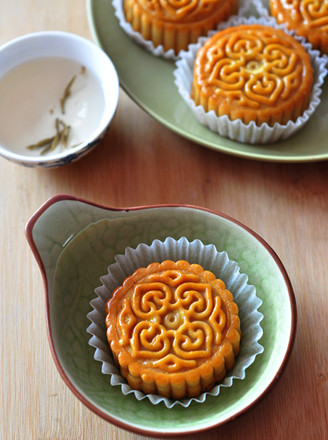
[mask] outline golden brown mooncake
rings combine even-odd
[[[275,123],[286,124],[290,121],[295,121],[308,108],[313,81],[313,70],[310,57],[306,50],[294,37],[279,29],[257,24],[243,24],[220,31],[208,39],[196,54],[193,77],[191,96],[196,105],[201,105],[206,112],[214,110],[217,116],[227,115],[231,121],[238,119],[247,124],[253,121],[259,126],[265,122],[272,127]]]
[[[231,15],[237,12],[238,4],[238,0],[187,0],[182,2],[178,1],[140,0],[123,0],[124,15],[126,19],[131,25],[134,30],[140,33],[144,39],[152,41],[155,47],[162,45],[165,52],[172,48],[177,53],[182,49],[187,50],[188,44],[196,42],[200,35],[206,35],[209,30],[214,29],[221,22],[228,19]]]
[[[106,303],[106,317],[107,337],[115,362],[119,367],[122,375],[133,389],[140,390],[148,394],[156,394],[175,399],[198,396],[201,392],[211,389],[216,382],[221,381],[233,366],[239,350],[240,338],[240,323],[237,306],[234,302],[231,292],[226,289],[224,282],[216,278],[212,272],[204,270],[200,265],[181,260],[175,262],[168,260],[161,263],[152,263],[146,268],[140,268],[127,278],[114,292],[111,299]]]
[[[270,0],[270,7],[271,13],[279,23],[283,23],[287,25],[288,29],[295,31],[299,35],[304,37],[311,43],[314,48],[319,50],[323,53],[328,54],[328,0]]]

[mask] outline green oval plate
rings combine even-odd
[[[129,38],[120,27],[110,0],[87,0],[88,17],[92,33],[95,40],[109,56],[113,62],[118,73],[121,87],[140,107],[165,126],[183,137],[206,147],[231,155],[265,161],[282,162],[307,162],[324,160],[328,159],[328,130],[327,126],[328,102],[328,86],[326,81],[322,95],[322,101],[313,116],[303,129],[287,140],[267,145],[254,145],[238,143],[222,137],[212,132],[196,120],[191,111],[178,92],[174,80],[173,72],[175,68],[174,62],[153,56]]]

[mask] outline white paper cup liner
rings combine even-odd
[[[90,303],[93,310],[86,315],[91,322],[86,331],[92,335],[88,343],[95,348],[94,358],[102,363],[101,372],[110,376],[110,384],[114,386],[120,386],[124,395],[133,394],[137,400],[147,399],[155,405],[163,402],[168,409],[176,405],[187,407],[194,401],[201,403],[205,401],[208,395],[218,396],[222,387],[231,387],[235,379],[245,379],[246,370],[254,361],[257,355],[263,352],[263,348],[258,342],[263,333],[260,323],[264,315],[257,310],[263,302],[256,296],[256,288],[248,283],[248,276],[240,273],[240,269],[237,263],[230,260],[226,252],[218,252],[214,245],[205,245],[199,240],[189,241],[183,237],[178,240],[169,237],[163,242],[155,239],[151,245],[140,244],[135,248],[126,248],[124,255],[119,255],[115,257],[116,262],[108,266],[108,273],[101,278],[101,285],[95,289],[96,297]],[[208,392],[204,392],[196,398],[175,400],[152,394],[146,394],[132,389],[121,375],[114,362],[106,336],[105,313],[105,305],[114,290],[122,284],[125,278],[131,275],[137,268],[146,267],[153,262],[161,262],[168,259],[176,261],[183,259],[191,263],[200,264],[203,268],[211,271],[226,283],[226,288],[232,292],[239,309],[242,336],[239,354],[236,359],[234,367],[220,383],[216,385]]]
[[[263,144],[276,142],[288,138],[294,134],[306,124],[321,102],[320,97],[325,77],[327,73],[326,64],[326,58],[321,56],[319,51],[313,50],[311,44],[307,42],[304,38],[297,36],[292,31],[288,31],[284,25],[278,25],[275,19],[271,17],[260,18],[252,17],[247,18],[234,16],[228,21],[219,25],[217,30],[209,32],[208,37],[200,37],[197,43],[189,45],[188,51],[181,51],[179,55],[181,57],[176,62],[176,68],[174,72],[175,83],[181,96],[184,99],[199,122],[220,135],[239,142],[251,144]],[[198,107],[190,96],[193,78],[193,74],[194,64],[197,52],[209,37],[221,30],[242,24],[257,24],[266,25],[283,30],[292,36],[303,45],[309,54],[314,71],[314,82],[311,93],[309,106],[302,115],[298,117],[296,121],[289,121],[285,125],[277,123],[270,127],[267,123],[257,126],[253,120],[248,124],[243,123],[240,119],[231,121],[227,115],[218,117],[214,110],[206,112],[200,104]]]
[[[151,40],[147,40],[138,32],[134,30],[129,22],[127,22],[125,16],[123,8],[123,0],[113,0],[112,3],[114,10],[115,15],[118,19],[119,23],[121,27],[129,37],[133,39],[136,43],[140,45],[150,52],[155,56],[160,57],[167,59],[172,59],[174,60],[178,58],[173,49],[165,51],[163,46],[161,45],[155,47]]]
[[[114,13],[117,18],[119,22],[120,26],[130,38],[132,38],[135,42],[143,47],[155,56],[164,58],[165,59],[177,60],[179,58],[179,54],[176,54],[174,50],[172,49],[165,51],[163,46],[159,45],[155,47],[151,40],[146,40],[141,34],[141,33],[134,30],[129,22],[126,20],[123,7],[123,0],[112,0],[112,4],[114,9]],[[244,14],[251,8],[253,0],[239,0],[239,6],[238,15],[242,16]]]

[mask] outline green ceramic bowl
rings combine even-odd
[[[195,206],[179,205],[150,206],[119,209],[103,207],[71,196],[59,195],[50,199],[35,213],[26,226],[27,239],[39,264],[44,279],[46,296],[46,314],[49,342],[55,363],[64,381],[76,396],[90,409],[107,421],[133,432],[154,437],[170,437],[195,433],[222,425],[248,410],[271,389],[284,370],[293,346],[296,328],[296,307],[294,294],[287,274],[279,258],[266,242],[250,229],[224,214]],[[107,375],[101,373],[100,363],[95,361],[93,348],[88,344],[90,335],[86,331],[90,322],[87,317],[96,287],[100,285],[100,277],[107,272],[107,266],[114,262],[115,255],[124,253],[126,246],[135,247],[141,242],[149,244],[155,239],[163,240],[169,236],[177,239],[183,236],[190,240],[199,239],[205,244],[214,244],[219,251],[225,250],[231,259],[237,262],[242,273],[248,274],[248,282],[256,287],[257,295],[263,302],[259,310],[265,316],[261,323],[264,335],[259,341],[265,350],[246,371],[246,379],[234,381],[231,387],[222,389],[219,396],[209,396],[204,403],[193,402],[188,408],[178,405],[169,409],[162,404],[154,405],[147,399],[139,401],[132,395],[123,395],[119,387],[111,386]],[[105,218],[107,227],[103,227]]]

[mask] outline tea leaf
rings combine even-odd
[[[38,142],[34,144],[32,144],[26,147],[27,149],[32,150],[39,148],[47,144],[49,144],[53,141],[54,137],[54,136],[51,137],[43,139]]]
[[[65,107],[66,101],[71,94],[71,88],[76,78],[76,75],[74,75],[67,85],[65,89],[62,97],[60,100],[60,105],[62,113],[65,114]]]

